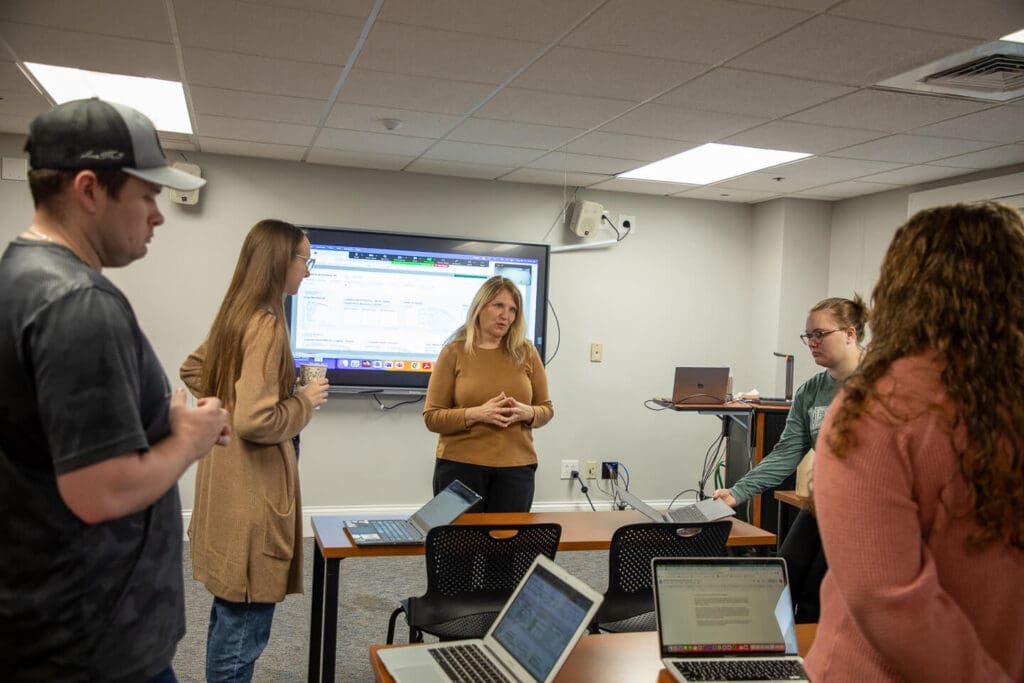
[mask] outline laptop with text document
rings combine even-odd
[[[347,532],[356,545],[422,545],[429,530],[433,527],[450,524],[464,512],[481,499],[479,495],[460,481],[455,480],[407,519],[374,519],[348,520],[344,522]]]
[[[676,367],[675,371],[672,398],[672,403],[677,405],[694,404],[707,404],[726,403],[728,399],[729,383],[729,367]]]
[[[553,680],[592,619],[603,599],[602,594],[575,577],[543,555],[539,555],[483,638],[425,645],[382,649],[378,651],[379,658],[397,683],[440,683],[452,681],[505,681],[547,683]]]
[[[660,654],[665,667],[677,681],[753,680],[772,681],[806,681],[807,677],[798,654],[794,616],[785,563],[782,558],[656,558],[651,560]]]
[[[658,511],[646,503],[638,496],[627,490],[623,490],[619,492],[621,500],[654,521],[659,522],[696,523],[716,521],[735,515],[735,510],[721,500],[711,498],[682,506],[664,513]]]

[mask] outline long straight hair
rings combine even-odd
[[[291,224],[280,220],[266,219],[254,224],[244,240],[230,284],[208,335],[206,355],[201,375],[203,394],[217,396],[228,410],[233,410],[235,402],[235,384],[242,373],[244,335],[255,316],[266,316],[259,324],[274,324],[287,339],[283,302],[288,269],[304,236],[303,231]],[[268,359],[268,364],[276,362],[276,367],[263,370],[277,374],[280,399],[288,395],[294,382],[294,362],[289,346],[285,344],[279,359]]]
[[[456,330],[450,340],[455,341],[464,341],[465,352],[472,355],[479,331],[479,318],[483,309],[503,291],[507,291],[512,297],[517,310],[515,319],[502,339],[501,345],[517,365],[523,364],[527,361],[530,343],[526,339],[526,329],[521,292],[513,281],[501,276],[493,276],[484,282],[474,297],[467,314],[466,323]]]

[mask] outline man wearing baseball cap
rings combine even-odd
[[[32,121],[26,149],[30,156],[29,183],[35,207],[32,225],[7,247],[0,261],[0,371],[5,387],[0,394],[0,640],[0,671],[11,680],[107,681],[175,681],[170,661],[184,630],[181,548],[182,526],[177,480],[193,462],[229,438],[229,417],[216,398],[200,399],[196,407],[187,407],[181,389],[172,394],[165,375],[124,294],[102,274],[102,268],[124,266],[145,255],[155,228],[164,222],[156,200],[162,186],[191,191],[206,181],[168,167],[153,124],[141,113],[122,105],[90,99],[63,103]]]

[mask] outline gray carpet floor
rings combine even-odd
[[[343,560],[341,564],[336,680],[350,682],[373,682],[368,649],[371,644],[385,643],[388,617],[401,598],[423,594],[426,584],[423,556]],[[306,680],[308,651],[313,539],[305,540],[305,594],[290,596],[277,606],[269,644],[257,663],[253,680],[259,683],[292,683]],[[199,682],[204,680],[206,632],[212,598],[203,585],[192,580],[189,547],[186,541],[184,551],[185,600],[187,632],[178,646],[173,668],[181,682]],[[603,593],[607,583],[607,553],[603,551],[559,553],[555,561]],[[396,642],[405,642],[409,632],[400,618],[396,638]]]

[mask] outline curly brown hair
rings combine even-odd
[[[1024,375],[1024,223],[1017,210],[992,202],[934,208],[918,212],[897,230],[885,256],[873,295],[872,338],[859,369],[843,386],[846,394],[835,415],[827,442],[836,456],[843,457],[857,444],[856,424],[881,399],[876,384],[896,359],[928,352],[935,353],[943,364],[941,381],[957,410],[949,435],[969,492],[969,513],[980,529],[968,539],[973,548],[983,548],[1002,541],[1016,549],[1024,549],[1024,385],[1020,382]],[[956,433],[963,433],[966,439],[952,438]]]

